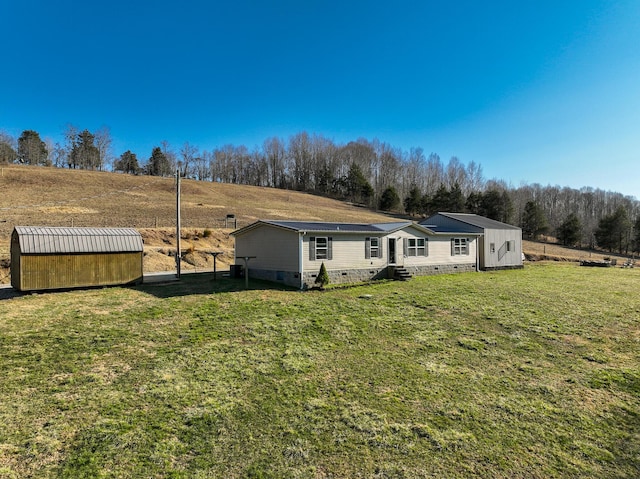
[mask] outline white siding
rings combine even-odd
[[[297,232],[266,225],[262,225],[236,237],[235,255],[237,264],[244,264],[243,257],[255,255],[255,259],[251,259],[248,264],[250,268],[280,271],[299,272],[298,265],[299,261],[298,246],[299,236]]]
[[[372,235],[361,234],[333,233],[329,234],[308,234],[304,236],[303,249],[303,265],[304,271],[318,271],[323,261],[327,270],[333,270],[356,269],[374,267],[384,267],[387,263],[387,246],[381,236],[382,258],[365,258],[365,238]],[[309,250],[311,237],[332,237],[332,259],[310,260],[310,254]]]
[[[518,266],[522,266],[522,245],[521,230],[510,229],[508,230],[501,230],[485,229],[483,268],[498,268]],[[510,251],[506,251],[506,242],[513,241],[514,248]],[[494,244],[495,250],[491,253],[491,244]]]
[[[382,258],[365,258],[365,240],[368,235],[364,234],[337,234],[325,235],[332,237],[332,260],[309,260],[310,237],[315,235],[304,235],[303,252],[303,267],[305,272],[318,270],[323,261],[327,270],[363,269],[385,267],[389,261],[388,253],[389,253],[388,241],[391,237],[396,240],[396,265],[401,266],[407,266],[461,264],[476,263],[477,240],[475,236],[461,234],[453,236],[439,236],[429,235],[413,227],[408,227],[381,238]],[[404,256],[404,238],[427,238],[427,256]],[[468,238],[469,255],[451,256],[451,240],[454,236]]]

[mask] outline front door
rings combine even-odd
[[[392,265],[396,264],[396,239],[394,238],[389,238],[388,241],[388,264]]]

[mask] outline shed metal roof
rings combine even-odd
[[[129,252],[143,252],[142,236],[133,228],[77,228],[55,227],[26,227],[16,226],[14,231],[18,237],[21,254],[104,253]]]
[[[470,225],[484,230],[488,229],[507,230],[519,230],[521,228],[511,225],[478,215],[465,213],[446,213],[440,212],[420,222],[425,227],[441,232],[450,232],[454,233],[463,232],[475,232],[464,225]],[[450,225],[445,226],[437,224],[436,219],[438,216],[452,219],[460,223],[456,226]]]

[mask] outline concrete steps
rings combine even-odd
[[[412,278],[412,276],[404,267],[396,266],[395,265],[393,275],[393,279],[401,281],[407,281]]]

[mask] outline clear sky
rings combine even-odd
[[[116,0],[104,1],[0,0],[0,64],[0,128],[17,137],[25,128],[38,131],[41,137],[61,141],[67,123],[92,131],[109,126],[116,156],[129,149],[146,162],[153,148],[166,139],[177,150],[186,141],[206,151],[229,143],[253,148],[274,135],[285,139],[301,130],[322,135],[338,143],[375,138],[407,151],[412,147],[422,147],[426,154],[436,152],[445,162],[452,156],[481,164],[486,179],[499,178],[517,186],[522,182],[578,187],[592,186],[640,198],[640,0],[420,1],[247,0],[219,1]]]

